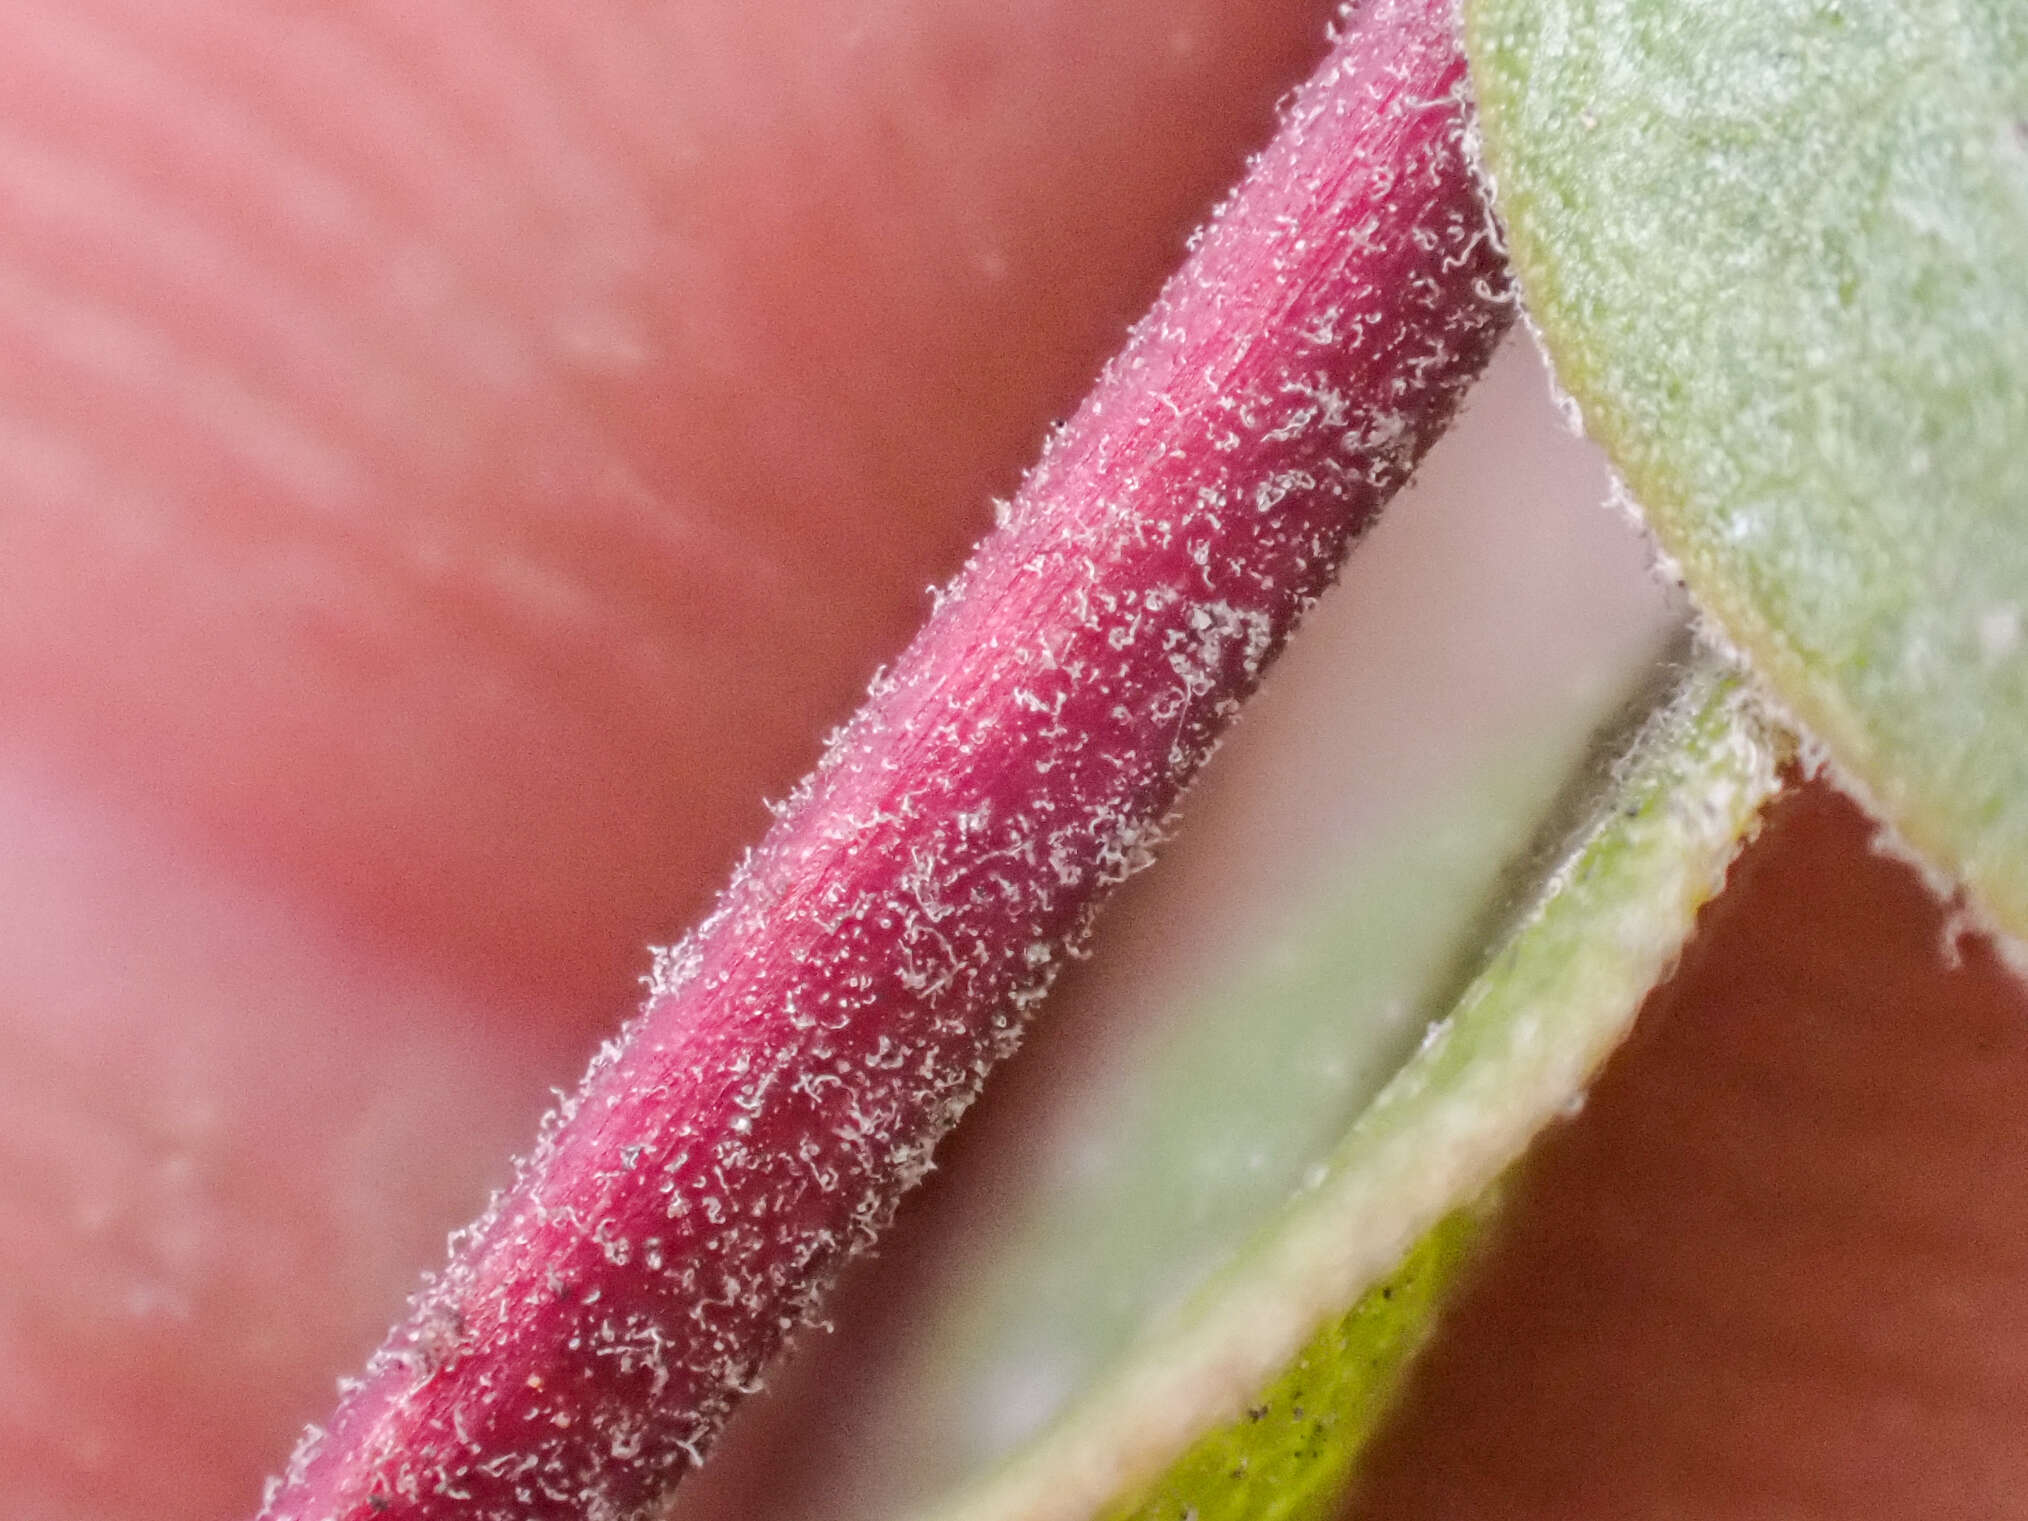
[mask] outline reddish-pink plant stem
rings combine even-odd
[[[611,1521],[647,1514],[704,1447],[788,1333],[811,1316],[843,1260],[872,1240],[1086,929],[1106,891],[1145,862],[1180,791],[1357,535],[1444,427],[1512,313],[1502,258],[1467,165],[1462,73],[1448,0],[1376,0],[1287,110],[1279,132],[912,644],[688,942],[662,958],[644,1013],[606,1050],[488,1215],[454,1242],[452,1259],[342,1402],[328,1433],[310,1437],[262,1513],[274,1521]]]

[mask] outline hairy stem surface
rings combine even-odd
[[[1086,930],[1109,888],[1147,862],[1179,793],[1356,537],[1440,433],[1512,314],[1503,261],[1466,161],[1463,77],[1447,0],[1377,0],[1292,101],[1279,132],[902,657],[687,942],[661,957],[647,1006],[553,1119],[512,1186],[467,1233],[322,1433],[312,1433],[262,1512],[271,1521],[555,1521],[647,1513],[702,1450],[787,1334],[812,1316],[843,1260],[872,1240]]]

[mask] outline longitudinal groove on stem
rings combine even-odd
[[[1465,161],[1463,79],[1447,0],[1381,0],[1356,16],[1264,152],[908,649],[690,939],[661,957],[645,1010],[603,1053],[488,1215],[454,1241],[451,1261],[345,1397],[328,1433],[311,1435],[262,1513],[273,1521],[540,1521],[643,1516],[699,1454],[788,1332],[812,1315],[843,1259],[872,1240],[1086,930],[1106,890],[1147,861],[1179,792],[1355,538],[1445,425],[1512,313],[1503,262]]]

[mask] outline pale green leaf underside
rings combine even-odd
[[[1033,1444],[996,1472],[929,1512],[938,1521],[1058,1521],[1309,1517],[1334,1499],[1470,1238],[1473,1207],[1540,1128],[1562,1110],[1624,1032],[1643,996],[1665,973],[1775,783],[1781,754],[1733,678],[1702,662],[1646,729],[1565,859],[1444,1020],[1356,1123],[1316,1186],[1295,1199],[1243,1254]]]
[[[1466,0],[1466,36],[1480,99],[1486,157],[1527,299],[1559,372],[1698,599],[1901,834],[2015,935],[2028,935],[2028,4],[1997,0]]]

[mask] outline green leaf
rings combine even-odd
[[[1560,375],[1700,602],[1881,813],[1925,859],[1967,884],[1973,901],[2015,935],[2028,935],[2028,8],[2018,0],[1467,0],[1466,37],[1480,99],[1485,156],[1524,292]]]
[[[1665,973],[1775,783],[1782,753],[1735,680],[1705,660],[1648,725],[1546,880],[1449,1013],[1363,1113],[1313,1186],[1293,1200],[1238,1258],[1010,1463],[927,1513],[937,1521],[1053,1521],[1311,1516],[1335,1497],[1463,1254],[1476,1209],[1537,1130],[1565,1109],[1628,1026],[1644,995]]]
[[[1355,1458],[1385,1411],[1400,1376],[1416,1353],[1475,1241],[1485,1210],[1471,1207],[1445,1218],[1380,1282],[1367,1291],[1350,1312],[1326,1325],[1237,1421],[1215,1428],[1197,1441],[1146,1492],[1107,1511],[1105,1521],[1320,1521],[1337,1506]]]

